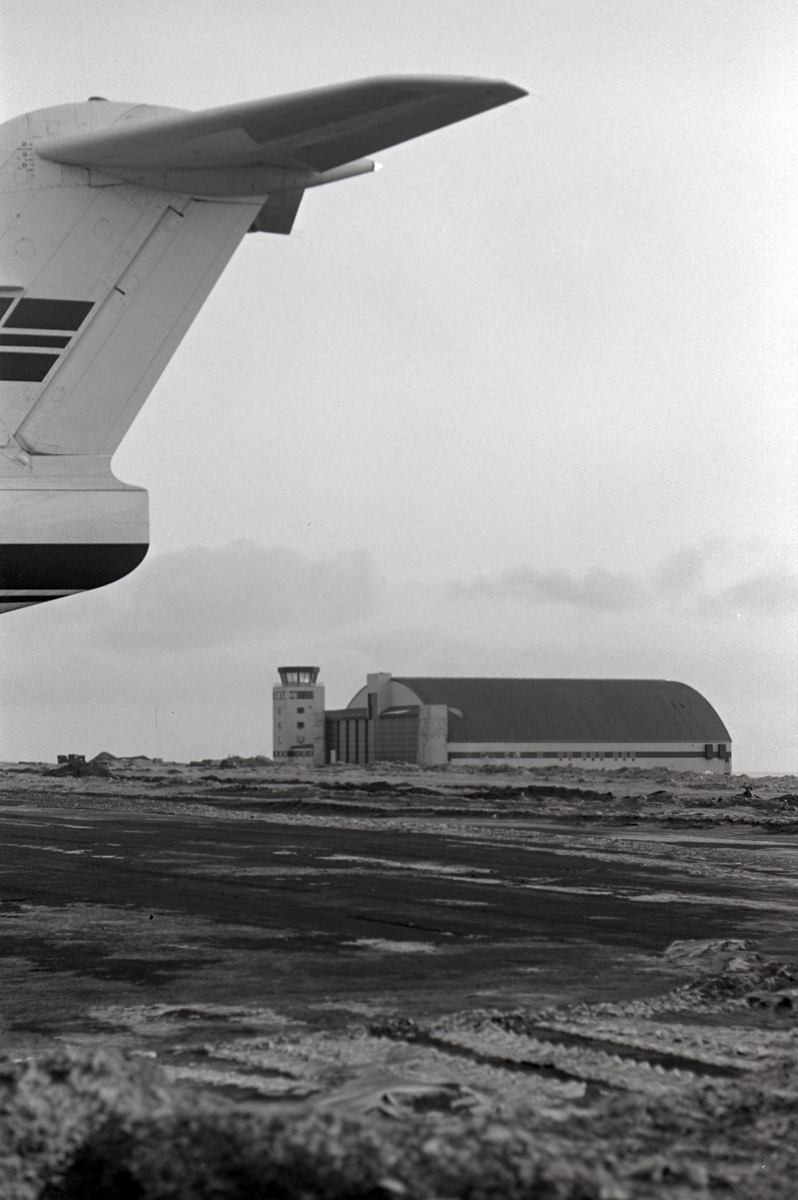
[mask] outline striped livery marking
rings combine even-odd
[[[63,348],[69,343],[71,337],[67,336],[16,334],[0,334],[0,346],[52,347]]]
[[[17,601],[29,602],[75,594],[79,594],[82,589],[43,589],[30,593],[23,590],[5,589],[0,589],[0,601],[6,602]]]
[[[80,328],[94,305],[89,301],[54,299],[20,298],[12,308],[13,300],[0,297],[0,316],[4,333],[0,333],[0,381],[42,383],[58,359],[58,354],[38,352],[39,347],[62,349],[68,345],[72,334]],[[4,332],[11,329],[53,331],[44,334]],[[67,331],[66,335],[54,331]]]
[[[0,592],[38,593],[37,599],[55,599],[54,593],[87,590],[101,587],[123,577],[135,569],[145,557],[149,545],[145,543],[40,544],[32,543],[0,545]],[[18,596],[4,595],[2,600],[19,602]]]
[[[83,322],[93,306],[93,302],[72,300],[21,298],[3,323],[6,328],[19,328],[76,331]]]
[[[42,382],[53,365],[57,361],[58,355],[39,353],[11,352],[0,353],[0,380],[9,381]]]

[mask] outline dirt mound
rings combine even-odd
[[[749,942],[741,939],[720,940],[676,941],[664,951],[664,956],[674,963],[701,974],[677,990],[682,994],[688,994],[699,1002],[734,1000],[746,997],[750,1007],[790,1009],[794,1006],[791,991],[795,987],[798,970],[787,964],[773,960],[765,961]]]
[[[89,762],[74,760],[43,772],[48,776],[87,777],[116,778],[105,762],[93,760]]]

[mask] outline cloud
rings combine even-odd
[[[752,549],[718,537],[676,551],[652,569],[635,575],[594,567],[580,575],[561,569],[542,571],[531,565],[504,571],[493,576],[479,576],[472,581],[452,583],[447,597],[454,602],[475,601],[512,602],[517,604],[553,607],[567,605],[576,610],[616,612],[678,608],[689,616],[711,619],[740,614],[773,614],[798,609],[798,576],[779,565],[758,564],[761,569],[751,574]]]
[[[563,570],[540,571],[532,567],[523,567],[505,571],[493,577],[481,576],[470,583],[454,583],[449,592],[451,599],[469,599],[515,600],[533,604],[570,604],[578,607],[608,610],[619,610],[637,607],[645,598],[640,583],[628,574],[614,573],[602,568],[592,568],[580,577]]]
[[[383,602],[383,583],[369,553],[357,551],[314,560],[287,547],[265,548],[252,541],[239,541],[215,548],[197,547],[152,557],[114,595],[107,593],[106,609],[95,632],[96,642],[115,651],[140,653],[173,652],[262,641],[293,631],[324,632],[367,616]]]
[[[746,578],[730,586],[700,598],[695,605],[696,612],[705,616],[725,616],[730,614],[757,613],[765,615],[791,611],[798,612],[798,576],[784,571],[771,571]]]
[[[651,583],[658,593],[683,594],[694,591],[703,580],[708,569],[730,547],[727,540],[718,537],[706,540],[696,545],[683,547],[664,559],[651,575]]]

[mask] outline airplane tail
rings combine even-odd
[[[98,100],[41,110],[12,120],[0,132],[0,611],[100,586],[128,573],[143,559],[148,543],[147,492],[118,482],[110,471],[111,457],[246,232],[289,233],[305,190],[374,169],[364,155],[504,103],[525,93],[506,84],[462,79],[412,78],[365,81],[197,113]]]
[[[20,170],[4,155],[2,175],[13,169],[17,187],[3,194],[16,210],[0,238],[4,286],[0,292],[0,443],[0,611],[104,585],[128,573],[143,560],[149,542],[147,492],[121,484],[110,471],[111,457],[245,233],[257,218],[261,204],[201,201],[116,181],[97,187],[80,168],[39,162]]]
[[[0,159],[0,188],[9,219],[3,220],[0,244],[0,612],[102,586],[130,573],[145,557],[149,540],[147,491],[120,483],[109,469],[114,452],[248,228],[257,220],[264,198],[245,201],[205,200],[96,176],[83,168],[49,162],[32,152],[43,131],[68,127],[76,105],[19,118],[5,127]],[[90,105],[107,111],[131,106]]]

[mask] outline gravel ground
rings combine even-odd
[[[420,835],[490,848],[531,845],[598,871],[652,870],[677,857],[684,888],[673,903],[711,892],[717,913],[728,903],[729,936],[693,936],[642,949],[616,944],[602,980],[577,987],[575,965],[520,966],[525,992],[501,977],[468,1000],[463,986],[398,1005],[357,975],[333,994],[297,1000],[295,994],[230,998],[129,985],[79,982],[85,1022],[34,1033],[19,1011],[22,990],[72,987],[70,972],[53,975],[18,956],[8,958],[0,1009],[10,1014],[0,1075],[0,1195],[5,1200],[113,1197],[134,1200],[281,1197],[551,1198],[556,1200],[794,1200],[798,1171],[798,965],[791,956],[798,822],[798,778],[694,775],[632,768],[612,773],[488,768],[450,770],[230,768],[111,763],[106,777],[47,776],[48,763],[0,766],[0,826],[54,813],[80,830],[82,817],[190,818],[213,831],[213,822],[260,822],[290,830],[350,830],[353,837]],[[130,949],[136,933],[131,907],[25,905],[4,892],[0,871],[0,912],[9,938],[87,939],[90,928]],[[441,964],[449,942],[419,933],[388,936],[378,925],[348,945],[366,961]],[[478,914],[490,893],[487,865],[471,867],[472,890],[444,903]],[[220,872],[216,860],[174,858],[184,878]],[[359,858],[393,878],[398,866],[384,851]],[[312,869],[286,861],[280,877],[297,888]],[[169,935],[180,945],[198,929],[174,915]],[[664,896],[654,887],[639,909],[653,912]],[[408,879],[423,880],[430,863],[413,861]],[[557,882],[523,884],[556,894]]]

